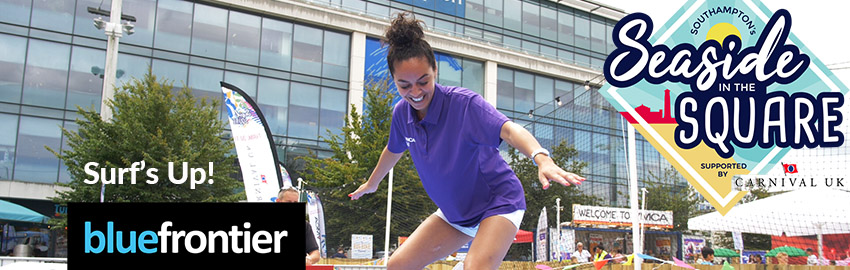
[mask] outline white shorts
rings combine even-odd
[[[448,221],[446,217],[439,208],[434,214],[441,218],[443,220],[457,230],[471,237],[475,237],[479,228],[480,224],[477,224],[473,227],[467,227],[455,224]],[[501,216],[507,219],[512,222],[515,227],[518,231],[521,222],[524,215],[525,210],[517,210],[510,213],[498,215],[495,216]]]

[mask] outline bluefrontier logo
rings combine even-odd
[[[250,222],[245,222],[241,229],[237,226],[232,226],[230,231],[201,231],[197,230],[189,231],[182,230],[178,231],[171,231],[173,222],[169,221],[163,222],[158,232],[147,230],[140,233],[134,230],[126,232],[116,229],[113,221],[107,222],[107,229],[105,233],[98,230],[92,230],[91,222],[86,221],[85,226],[85,253],[113,253],[117,252],[122,254],[139,252],[149,254],[160,252],[165,253],[179,253],[182,249],[189,253],[196,254],[205,252],[212,253],[254,253],[266,254],[271,252],[280,253],[282,240],[288,236],[288,231],[256,231],[252,235]]]
[[[71,203],[68,207],[68,269],[118,269],[129,268],[198,269],[202,268],[219,269],[240,269],[252,265],[272,265],[284,269],[304,269],[307,231],[309,226],[304,218],[306,205],[302,203]]]

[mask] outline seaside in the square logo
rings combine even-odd
[[[836,129],[845,117],[838,109],[843,106],[848,89],[794,34],[792,10],[770,11],[760,1],[740,0],[725,0],[715,1],[693,0],[687,3],[653,35],[653,19],[642,13],[630,14],[618,22],[611,37],[617,46],[604,63],[604,74],[607,84],[599,91],[625,118],[638,131],[722,214],[726,214],[747,192],[731,188],[734,176],[764,174],[778,164],[790,149],[841,146],[846,138]]]

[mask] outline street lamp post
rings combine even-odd
[[[134,26],[128,22],[121,24],[122,16],[122,0],[113,0],[109,14],[109,22],[105,22],[101,17],[94,19],[94,26],[98,29],[103,29],[107,37],[107,42],[106,61],[104,71],[104,80],[102,89],[101,110],[100,114],[103,121],[111,121],[113,115],[107,106],[107,101],[111,101],[114,96],[114,89],[116,78],[119,41],[125,31],[129,35],[133,34],[133,30]],[[99,9],[88,8],[88,12],[105,16],[105,12]],[[135,18],[131,16],[123,16],[128,20],[135,21]]]
[[[107,101],[113,99],[114,95],[114,86],[116,78],[119,40],[125,30],[129,36],[133,31],[133,25],[129,23],[121,24],[122,15],[121,11],[122,7],[122,0],[112,0],[112,6],[109,14],[110,22],[105,22],[101,17],[94,19],[94,26],[98,29],[104,30],[108,38],[107,42],[106,61],[104,71],[104,80],[102,88],[102,95],[100,111],[100,115],[103,121],[111,121],[112,117],[112,113],[107,105]],[[104,11],[99,9],[88,8],[88,12],[105,16]],[[100,203],[104,202],[105,192],[105,184],[102,182],[100,197]],[[128,20],[135,21],[132,16],[127,16]]]

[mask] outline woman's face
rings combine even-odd
[[[393,78],[400,95],[404,99],[415,109],[421,113],[420,116],[425,113],[433,97],[436,77],[436,68],[432,68],[425,57],[414,57],[394,63],[394,71]]]

